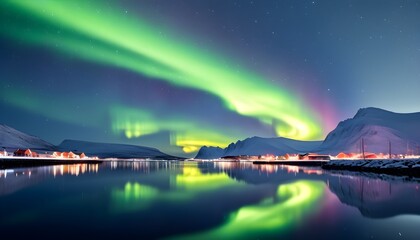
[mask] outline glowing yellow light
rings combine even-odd
[[[176,175],[176,186],[189,190],[197,190],[199,191],[204,190],[206,191],[216,189],[223,187],[232,186],[239,186],[244,184],[230,178],[226,173],[207,173],[203,174],[197,166],[196,162],[195,164],[189,164],[184,166],[182,175]]]

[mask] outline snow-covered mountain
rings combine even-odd
[[[231,143],[228,147],[224,149],[211,147],[202,147],[196,157],[198,159],[210,159],[219,158],[225,156],[256,155],[263,155],[268,154],[279,155],[283,155],[287,153],[292,153],[311,152],[318,148],[322,142],[320,141],[301,141],[278,137],[279,138],[271,138],[251,137],[253,138],[248,138],[242,141],[240,140],[235,143]]]
[[[37,137],[26,134],[8,126],[4,125],[0,125],[0,148],[5,148],[9,151],[13,151],[19,148],[24,149],[29,148],[34,150],[47,151],[66,151],[83,152],[90,156],[97,156],[102,158],[106,158],[110,157],[115,158],[140,158],[163,159],[180,159],[177,157],[171,156],[161,152],[157,149],[148,147],[120,144],[100,143],[72,140],[64,140],[59,146],[55,146]]]
[[[225,156],[224,153],[225,153],[225,149],[218,147],[212,147],[204,146],[202,147],[201,147],[195,158],[200,159],[216,159]]]
[[[340,152],[360,152],[361,146],[361,139],[363,139],[366,152],[384,153],[388,153],[389,149],[389,142],[391,142],[391,150],[393,154],[417,153],[420,145],[420,113],[410,113],[404,114],[391,112],[376,108],[365,108],[359,110],[353,118],[340,122],[336,128],[328,134],[326,138],[320,147],[318,152],[323,152],[331,154],[336,154]]]
[[[252,155],[263,155],[267,154],[282,155],[289,153],[317,152],[334,155],[340,152],[360,152],[362,138],[364,143],[365,152],[388,153],[390,141],[392,154],[404,154],[409,153],[418,154],[420,150],[420,113],[408,113],[404,114],[391,112],[376,108],[365,108],[359,110],[353,118],[340,122],[336,128],[328,134],[324,141],[300,141],[284,138],[268,138],[254,137],[232,143],[225,149],[214,147],[202,147],[195,158],[202,159],[212,159],[227,156]],[[37,137],[31,136],[4,125],[0,125],[0,146],[8,149],[27,148],[38,150],[52,151],[58,148],[61,151],[73,151],[84,152],[89,155],[95,155],[101,157],[130,158],[175,159],[177,158],[161,152],[154,148],[130,145],[88,142],[72,140],[65,140],[57,147]]]
[[[0,147],[13,150],[20,148],[20,149],[24,149],[28,148],[38,150],[44,150],[48,151],[50,150],[54,150],[55,146],[37,137],[26,134],[8,126],[4,125],[0,125]]]
[[[180,159],[177,157],[171,156],[161,152],[157,149],[148,147],[122,144],[102,143],[91,142],[74,140],[64,140],[58,147],[58,151],[64,151],[83,152],[89,156],[97,156],[101,158],[140,158],[163,159],[167,160],[176,159]]]
[[[365,108],[359,110],[353,118],[340,122],[336,128],[328,134],[324,141],[300,141],[284,138],[263,138],[255,137],[232,143],[228,147],[224,149],[212,147],[205,147],[201,148],[196,157],[200,159],[212,159],[227,156],[252,155],[261,155],[268,154],[283,155],[287,153],[314,152],[336,155],[340,152],[361,152],[361,140],[363,137],[365,152],[385,153],[389,153],[389,142],[391,142],[391,152],[394,154],[418,154],[420,150],[420,113],[408,113],[404,114],[392,112],[376,108]]]

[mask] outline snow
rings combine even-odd
[[[340,122],[336,128],[328,134],[324,141],[315,141],[311,142],[300,141],[284,138],[266,138],[254,137],[232,143],[225,149],[210,147],[203,147],[195,157],[199,159],[210,159],[219,158],[225,156],[258,155],[272,154],[277,155],[283,155],[287,153],[305,153],[309,152],[336,155],[340,152],[355,153],[361,152],[361,139],[364,138],[365,152],[382,153],[388,154],[389,150],[389,142],[391,142],[392,154],[407,154],[407,149],[415,153],[420,149],[420,113],[410,113],[404,114],[391,112],[377,108],[365,108],[359,110],[353,118]]]
[[[83,152],[89,156],[97,156],[101,158],[140,158],[163,159],[169,160],[178,158],[168,155],[159,151],[158,149],[148,147],[122,144],[102,143],[73,140],[64,140],[58,147],[59,151],[64,151]]]
[[[4,125],[0,125],[0,147],[8,150],[9,151],[13,151],[19,148],[22,149],[26,149],[28,148],[38,150],[45,150],[47,151],[54,150],[55,146],[37,137],[26,134],[8,126]]]
[[[19,148],[24,149],[29,148],[33,150],[52,151],[64,151],[83,152],[89,156],[97,156],[103,158],[139,158],[162,159],[178,159],[177,157],[171,156],[161,152],[157,149],[148,147],[120,144],[100,143],[72,140],[64,140],[59,146],[55,146],[37,137],[28,135],[10,127],[5,125],[0,125],[0,147],[5,148],[10,152],[12,152]]]
[[[319,149],[319,152],[335,155],[341,152],[360,152],[361,140],[363,138],[366,152],[385,153],[389,153],[389,142],[391,142],[392,154],[407,154],[407,148],[416,151],[418,146],[420,146],[420,113],[410,113],[404,114],[391,112],[377,108],[360,109],[352,119],[348,119],[339,123],[333,131],[329,133]]]
[[[195,159],[212,159],[219,158],[225,156],[231,156],[250,155],[254,156],[270,154],[277,155],[284,155],[287,153],[293,153],[310,152],[318,147],[321,143],[321,141],[302,141],[294,140],[286,138],[270,138],[252,137],[246,139],[242,141],[240,140],[235,143],[231,143],[228,147],[224,149],[213,147],[205,147],[201,148]]]

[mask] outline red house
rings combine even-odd
[[[14,152],[14,156],[19,156],[32,157],[33,155],[31,150],[29,149],[24,150],[22,149],[18,149]]]

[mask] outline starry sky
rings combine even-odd
[[[57,0],[2,0],[0,6],[0,122],[58,145],[64,139],[133,144],[156,147],[167,153],[180,156],[193,156],[202,145],[226,147],[229,143],[252,136],[271,137],[279,136],[302,140],[322,140],[340,121],[352,117],[361,107],[378,107],[397,112],[419,112],[420,106],[420,1],[359,0],[323,1],[285,0],[281,1],[177,0],[77,0],[73,1]]]

